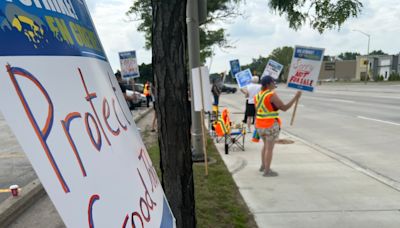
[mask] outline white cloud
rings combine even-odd
[[[346,21],[340,31],[330,31],[320,34],[306,25],[297,32],[288,28],[288,24],[285,18],[273,13],[269,8],[266,0],[252,0],[242,4],[241,8],[247,17],[239,17],[232,22],[222,24],[230,35],[230,39],[236,48],[222,51],[216,48],[216,54],[213,58],[211,72],[221,72],[229,69],[229,60],[238,58],[242,64],[249,64],[252,58],[256,58],[261,55],[266,56],[275,48],[283,46],[305,45],[326,48],[326,54],[335,55],[345,51],[359,52],[363,54],[367,53],[367,37],[351,30],[356,29],[361,30],[371,35],[371,51],[380,49],[391,54],[399,53],[400,47],[396,39],[400,31],[400,5],[397,0],[366,0],[362,1],[364,5],[363,12],[359,17]],[[144,35],[136,31],[139,22],[131,22],[127,23],[125,13],[134,1],[120,0],[87,0],[93,19],[107,55],[114,70],[119,69],[118,51],[137,50],[138,62],[151,63],[151,52],[143,49],[144,45]],[[209,59],[207,65],[211,64]]]
[[[144,35],[136,30],[138,23],[137,21],[129,21],[125,13],[131,5],[133,1],[119,0],[87,0],[87,3],[99,36],[110,63],[114,71],[121,68],[120,67],[118,52],[136,50],[137,54],[138,62],[140,64],[144,62],[149,64],[151,61],[151,51],[146,50],[143,48],[145,44]]]

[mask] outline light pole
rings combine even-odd
[[[370,40],[371,35],[362,31],[354,29],[352,30],[360,33],[368,37],[368,41],[367,54],[367,59],[369,56]],[[369,61],[368,59],[367,70],[367,77],[365,78],[365,82],[366,84],[369,77]]]
[[[187,0],[187,16],[186,20],[187,26],[188,46],[189,66],[189,71],[190,77],[192,73],[192,69],[200,67],[200,46],[199,29],[199,25],[205,21],[206,17],[206,0]],[[191,91],[191,95],[192,99],[191,104],[192,128],[191,132],[192,136],[192,145],[194,150],[192,156],[193,161],[204,161],[204,147],[205,149],[204,140],[205,134],[204,136],[202,132],[202,126],[205,123],[201,121],[201,112],[194,110],[194,103],[193,84],[190,78]]]

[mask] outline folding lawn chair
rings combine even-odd
[[[236,147],[243,151],[245,150],[244,145],[246,132],[245,128],[243,124],[235,125],[232,126],[232,122],[230,120],[229,115],[229,111],[225,108],[221,114],[221,116],[214,124],[214,128],[215,134],[219,137],[224,139],[225,147],[225,154],[228,154],[230,148]],[[218,139],[217,142],[219,142]]]

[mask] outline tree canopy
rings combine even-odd
[[[284,65],[285,69],[290,65],[293,54],[293,50],[294,51],[292,47],[285,46],[283,47],[275,48],[270,54],[268,57],[264,57],[260,56],[257,59],[253,58],[251,63],[247,65],[242,66],[242,69],[250,68],[253,74],[259,75],[260,77],[263,72],[265,67],[270,59],[271,59],[278,62],[283,65]]]
[[[269,0],[269,7],[277,12],[281,15],[285,15],[289,23],[289,27],[296,30],[303,26],[304,24],[309,23],[312,28],[322,33],[326,30],[340,28],[343,23],[348,19],[352,17],[357,17],[361,11],[363,4],[357,0]]]
[[[386,53],[381,50],[375,50],[371,52],[370,51],[369,55],[387,55],[387,53]]]
[[[360,53],[356,52],[343,52],[345,53],[341,53],[337,56],[341,59],[344,60],[355,60],[357,56],[360,56]]]
[[[206,58],[212,56],[213,52],[213,46],[217,46],[221,48],[227,48],[231,47],[226,39],[228,35],[224,28],[216,29],[211,29],[210,26],[218,22],[229,20],[241,15],[238,8],[239,4],[242,0],[214,0],[207,2],[207,18],[205,23],[200,28],[200,47],[201,51],[200,53],[201,61],[204,62]],[[144,48],[151,49],[152,29],[152,11],[151,0],[141,0],[139,1],[135,1],[126,14],[129,16],[134,15],[136,20],[141,21],[137,30],[144,33],[146,42]]]

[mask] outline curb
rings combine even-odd
[[[153,107],[149,107],[151,108],[148,108],[144,111],[134,118],[134,122],[136,123],[140,121],[142,119],[149,113],[155,109]]]
[[[349,158],[316,144],[309,142],[294,134],[290,133],[287,131],[283,130],[282,132],[288,136],[303,143],[313,149],[336,161],[341,163],[365,175],[370,177],[395,190],[400,192],[400,183],[377,172],[366,167],[365,167]]]
[[[23,187],[18,197],[13,197],[11,196],[1,203],[0,204],[0,227],[7,227],[11,223],[17,219],[23,212],[45,195],[47,195],[39,179],[36,179]],[[146,115],[150,113],[150,112],[155,109],[151,107],[140,113],[134,118],[134,122],[136,123],[143,119]]]
[[[25,186],[18,197],[11,196],[4,201],[0,205],[0,227],[5,227],[9,224],[15,220],[28,208],[40,198],[45,195],[45,191],[42,185],[38,179],[31,182]]]

